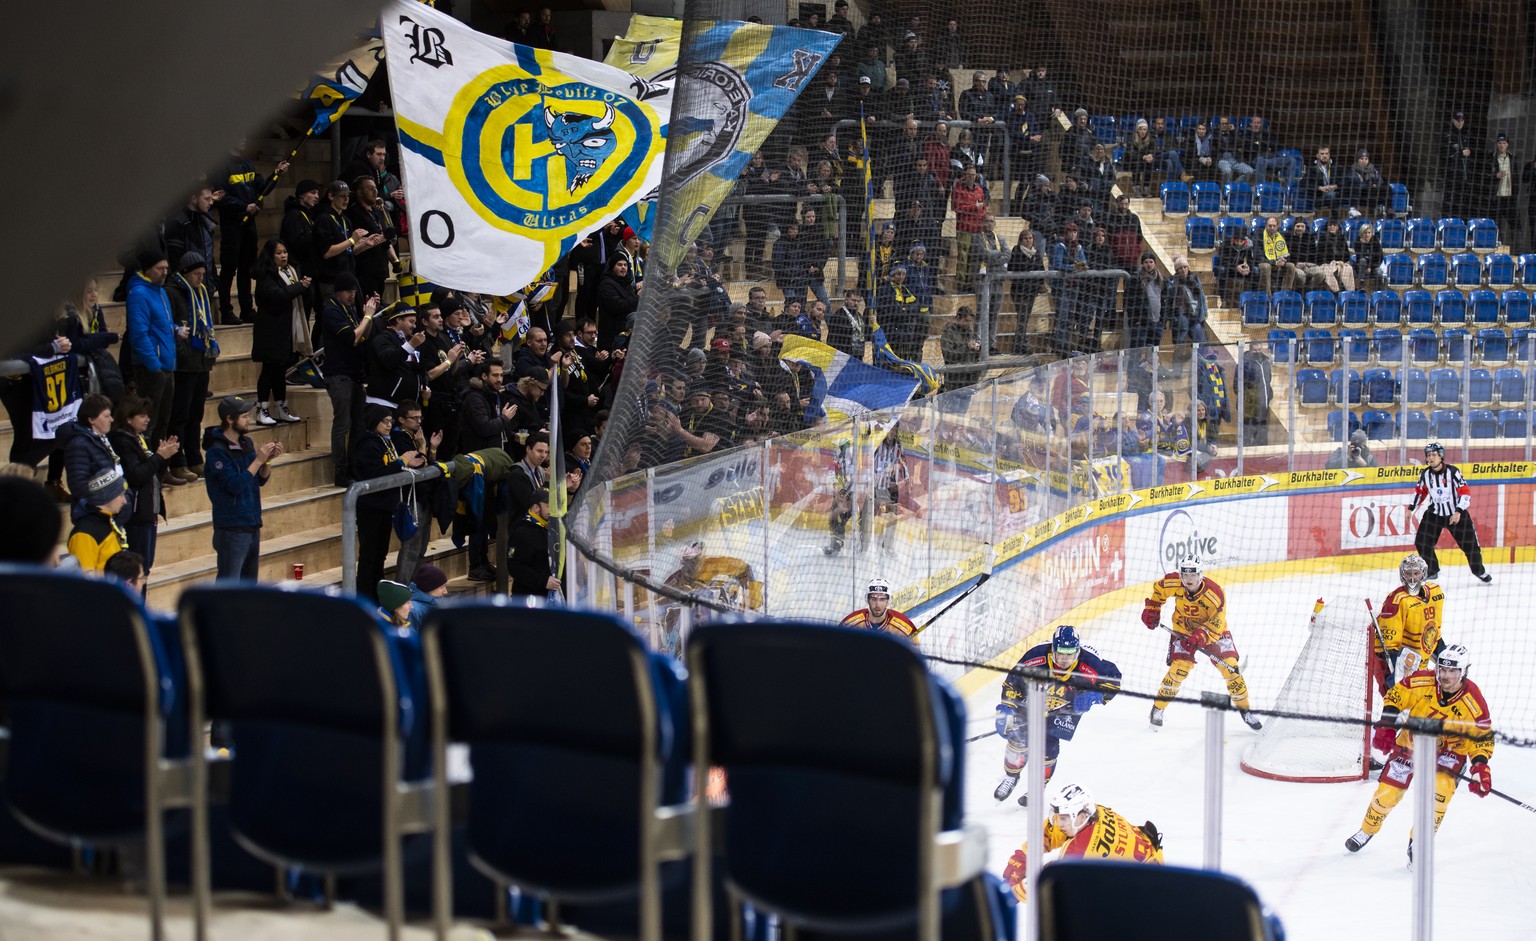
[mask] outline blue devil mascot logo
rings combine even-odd
[[[546,106],[544,110],[544,120],[555,151],[566,159],[568,166],[569,189],[572,193],[580,186],[586,184],[591,177],[616,150],[617,142],[612,129],[615,119],[615,110],[609,104],[601,117],[571,112],[557,112]]]

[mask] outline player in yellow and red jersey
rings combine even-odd
[[[1248,713],[1249,705],[1246,682],[1238,670],[1238,653],[1225,621],[1225,596],[1219,585],[1203,576],[1201,561],[1191,558],[1181,563],[1178,571],[1167,574],[1153,585],[1151,597],[1146,600],[1142,620],[1149,629],[1158,629],[1162,604],[1171,598],[1175,602],[1171,628],[1173,635],[1169,640],[1168,667],[1150,714],[1151,726],[1162,727],[1164,711],[1192,670],[1197,649],[1208,654],[1227,685],[1233,704],[1246,724],[1255,731],[1261,728],[1260,720]]]
[[[1396,677],[1406,677],[1432,661],[1443,646],[1440,635],[1444,619],[1445,594],[1440,586],[1427,578],[1428,563],[1418,554],[1410,554],[1400,563],[1399,572],[1402,584],[1392,590],[1383,602],[1376,622],[1379,634],[1373,641],[1375,652],[1384,662],[1378,676],[1378,687],[1383,694],[1393,685]]]
[[[876,577],[869,584],[866,597],[868,607],[851,612],[841,620],[840,625],[864,629],[883,631],[905,637],[915,645],[917,641],[915,636],[917,628],[905,614],[890,607],[890,585],[884,578]]]
[[[1061,849],[1060,858],[1076,857],[1097,858],[1162,865],[1164,861],[1161,836],[1151,821],[1137,827],[1110,808],[1095,804],[1090,793],[1081,785],[1063,782],[1048,799],[1043,845],[1045,853]],[[1004,877],[1020,902],[1027,899],[1026,873],[1028,845],[1027,840],[1011,857],[1004,872]]]
[[[1450,645],[1439,654],[1433,671],[1425,669],[1408,675],[1385,694],[1382,721],[1387,724],[1375,730],[1373,743],[1377,749],[1392,753],[1378,778],[1378,786],[1367,810],[1360,830],[1346,841],[1347,850],[1358,852],[1381,828],[1386,817],[1401,800],[1412,779],[1412,734],[1389,725],[1400,714],[1443,721],[1445,731],[1473,737],[1442,737],[1438,740],[1436,782],[1436,831],[1458,786],[1462,769],[1467,766],[1471,792],[1485,798],[1492,789],[1489,761],[1494,748],[1490,708],[1479,687],[1466,676],[1470,658],[1463,645]],[[1412,864],[1412,833],[1407,852]]]

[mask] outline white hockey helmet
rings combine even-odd
[[[684,548],[681,556],[684,561],[695,560],[701,558],[704,546],[702,541],[694,541]]]
[[[1421,584],[1427,579],[1428,571],[1428,564],[1422,557],[1415,553],[1407,556],[1400,562],[1399,571],[1401,582],[1411,591],[1416,591]]]
[[[1466,646],[1459,644],[1454,644],[1443,649],[1436,659],[1437,668],[1459,670],[1464,678],[1470,665],[1469,655]]]
[[[877,594],[883,594],[888,600],[891,593],[888,581],[882,577],[874,577],[869,583],[866,594],[866,597]]]
[[[1073,821],[1081,814],[1093,815],[1096,811],[1097,807],[1090,792],[1084,787],[1076,783],[1064,782],[1054,787],[1047,799],[1047,813],[1053,817],[1063,817]]]
[[[1203,576],[1203,565],[1197,557],[1192,556],[1181,561],[1178,568],[1178,572],[1181,576],[1188,575]]]

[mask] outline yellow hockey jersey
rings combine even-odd
[[[1419,592],[1411,593],[1401,584],[1391,592],[1383,602],[1377,620],[1380,637],[1372,641],[1377,654],[1385,652],[1395,654],[1401,651],[1412,651],[1416,656],[1415,661],[1406,665],[1403,673],[1411,675],[1420,663],[1432,663],[1440,638],[1444,617],[1445,594],[1437,583],[1426,581],[1421,584]]]
[[[1151,821],[1137,827],[1111,809],[1100,805],[1092,823],[1071,837],[1049,820],[1045,823],[1043,844],[1047,852],[1062,849],[1060,858],[1078,857],[1111,859],[1120,861],[1162,864],[1164,859],[1160,835]],[[1028,845],[1027,840],[1013,855],[1004,871],[1004,877],[1019,901],[1026,901],[1026,872]]]
[[[1186,637],[1198,628],[1205,630],[1213,641],[1226,632],[1224,591],[1209,577],[1204,578],[1201,587],[1192,595],[1186,592],[1177,572],[1167,574],[1153,585],[1151,597],[1146,600],[1146,607],[1160,609],[1166,600],[1174,599],[1174,607],[1171,627],[1175,633]]]
[[[1384,718],[1389,710],[1418,717],[1442,720],[1446,731],[1483,736],[1479,738],[1443,737],[1439,740],[1439,751],[1453,753],[1469,760],[1479,758],[1486,760],[1490,758],[1494,747],[1490,709],[1479,687],[1471,679],[1464,679],[1462,689],[1447,699],[1442,700],[1433,670],[1421,670],[1405,677],[1385,693],[1383,702]],[[1398,732],[1396,745],[1404,749],[1411,749],[1412,735],[1407,729]]]
[[[760,609],[763,601],[763,583],[755,579],[751,565],[738,558],[719,556],[702,556],[692,574],[682,567],[666,579],[666,585],[688,592],[709,590],[714,592],[716,600],[741,609]]]

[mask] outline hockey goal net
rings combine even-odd
[[[1308,636],[1274,705],[1276,712],[1354,721],[1328,721],[1318,718],[1294,718],[1287,714],[1267,719],[1258,740],[1248,747],[1240,764],[1243,770],[1256,776],[1278,780],[1313,783],[1335,782],[1364,779],[1369,769],[1369,728],[1365,723],[1371,710],[1371,632],[1363,597],[1326,602],[1311,618]]]

